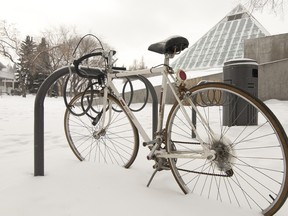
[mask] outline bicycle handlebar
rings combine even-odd
[[[86,59],[87,59],[94,56],[98,56],[102,55],[102,52],[98,52],[94,53],[91,53],[83,56],[78,59],[73,61],[73,64],[75,68],[76,73],[81,77],[90,78],[92,74],[88,75],[87,73],[84,73],[79,70],[79,64]],[[96,72],[95,76],[97,74]]]
[[[113,70],[121,70],[125,71],[126,69],[126,67],[112,67]]]
[[[85,60],[91,57],[98,56],[100,56],[104,54],[103,52],[96,52],[94,53],[90,53],[83,56],[78,59],[73,61],[73,64],[75,68],[76,73],[81,77],[90,78],[94,78],[98,76],[100,72],[101,73],[105,73],[104,72],[102,69],[98,68],[90,68],[88,72],[86,67],[85,74],[84,71],[79,71],[79,65]],[[113,70],[126,70],[126,67],[112,67]],[[117,51],[113,51],[113,56],[116,52]]]

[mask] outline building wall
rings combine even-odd
[[[288,34],[283,34],[266,37],[246,40],[244,46],[244,57],[254,59],[258,62],[259,66],[258,95],[260,99],[265,100],[271,99],[288,100],[288,41]]]
[[[288,100],[288,58],[282,60],[259,65],[258,73],[259,77],[258,84],[259,98],[263,100],[274,99],[284,100]]]
[[[3,93],[7,94],[11,94],[11,90],[12,92],[14,88],[14,81],[12,81],[8,79],[2,79],[0,76],[0,95],[5,94]]]
[[[249,58],[257,60],[258,64],[266,63],[288,58],[288,32],[287,34],[283,34],[264,37],[261,38],[251,39],[246,40],[244,46],[244,56],[245,58]]]
[[[9,66],[7,67],[0,63],[0,94],[6,93],[7,94],[11,94],[11,92],[14,88],[15,76],[13,68]]]

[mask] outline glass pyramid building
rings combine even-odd
[[[218,23],[195,43],[178,57],[172,64],[172,68],[180,68],[189,71],[223,67],[224,62],[230,59],[244,58],[244,40],[246,39],[262,37],[270,35],[266,29],[240,4],[239,4]]]

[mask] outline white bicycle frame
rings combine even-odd
[[[156,157],[169,158],[192,158],[201,159],[214,158],[215,154],[213,150],[208,149],[205,143],[200,137],[196,129],[191,120],[189,120],[189,116],[178,96],[176,92],[175,88],[169,78],[169,74],[173,82],[177,82],[176,81],[175,77],[168,71],[168,67],[164,66],[164,69],[161,71],[162,75],[162,81],[160,102],[160,106],[158,114],[158,120],[156,134],[162,131],[163,127],[163,121],[165,106],[166,97],[167,91],[167,87],[169,86],[176,100],[179,104],[182,112],[185,118],[190,125],[196,137],[203,149],[204,150],[196,150],[191,152],[178,151],[174,153],[168,153],[164,151],[157,151],[157,145],[155,145],[148,156],[147,155],[148,159],[151,159],[155,152]],[[122,106],[135,126],[138,130],[144,141],[144,142],[153,144],[157,143],[152,141],[131,110],[117,89],[112,80],[116,78],[135,76],[135,72],[113,73],[112,69],[108,69],[107,78],[107,82],[104,88],[103,103],[103,107],[107,107],[107,99],[109,91],[113,92],[113,93],[119,101]],[[189,100],[191,105],[195,110],[198,117],[199,118],[203,119],[201,114],[191,100]],[[169,59],[172,56],[166,55],[164,61],[164,65],[169,65]],[[137,75],[150,74],[154,72],[147,71],[138,71]],[[109,123],[105,126],[105,115],[103,115],[102,128],[109,127]],[[112,108],[113,107],[109,106],[109,118],[108,122],[110,121]],[[160,137],[156,135],[156,140],[160,138]],[[109,60],[108,61],[108,65],[110,65]],[[208,124],[205,125],[209,128]],[[159,145],[162,143],[158,143]]]

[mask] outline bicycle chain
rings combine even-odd
[[[232,169],[227,171],[227,172],[230,171],[232,172],[230,173],[226,173],[226,175],[222,174],[209,173],[205,172],[201,172],[189,170],[178,168],[177,168],[178,170],[186,172],[199,174],[204,175],[214,176],[221,177],[231,177],[233,175],[233,171]]]

